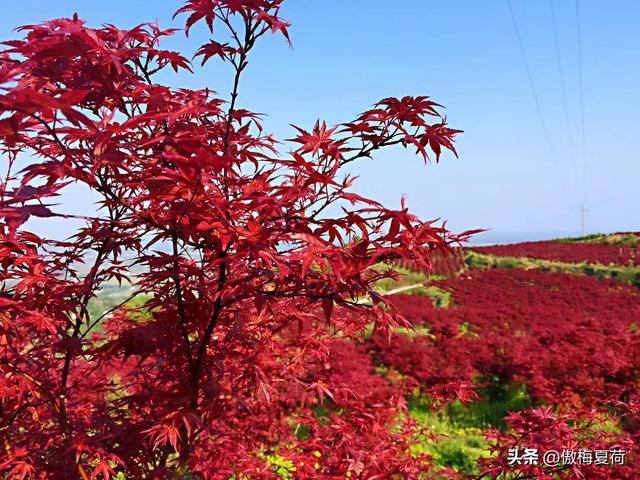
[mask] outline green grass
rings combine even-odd
[[[478,390],[481,400],[467,404],[456,401],[447,407],[447,415],[460,425],[467,427],[475,427],[482,428],[493,427],[505,430],[504,418],[511,412],[523,410],[531,407],[533,403],[525,387],[517,385],[503,385],[494,380],[486,387]]]
[[[640,235],[620,233],[621,234],[595,234],[579,237],[567,237],[554,240],[555,242],[562,243],[592,243],[622,246],[636,247],[640,246]]]
[[[425,427],[426,431],[412,449],[413,453],[425,453],[431,456],[435,464],[441,467],[450,467],[470,475],[479,473],[476,463],[478,459],[490,456],[489,443],[483,435],[480,428],[472,426],[465,426],[450,417],[444,412],[437,412],[432,409],[429,401],[423,397],[416,396],[409,399],[408,407],[411,416],[421,425]]]
[[[375,290],[380,292],[384,292],[406,286],[414,285],[423,283],[429,279],[426,274],[419,272],[413,272],[409,270],[397,267],[391,267],[387,265],[380,265],[373,268],[378,271],[395,271],[399,273],[398,278],[386,278],[378,281],[374,286]]]
[[[433,303],[436,308],[447,308],[451,305],[452,299],[451,293],[444,289],[431,285],[425,284],[425,285],[417,287],[401,292],[402,294],[426,296],[431,297]]]
[[[490,268],[521,269],[535,269],[549,272],[591,276],[602,279],[611,279],[635,285],[640,287],[640,267],[636,266],[623,266],[581,263],[573,263],[527,258],[507,257],[483,254],[478,252],[471,251],[466,254],[466,263],[471,268],[479,268],[483,269]]]
[[[532,406],[532,400],[523,386],[501,385],[491,381],[488,387],[479,391],[482,399],[466,405],[457,400],[438,412],[433,409],[430,399],[417,393],[408,399],[408,408],[411,416],[428,430],[413,449],[417,453],[426,453],[433,457],[434,462],[441,467],[451,467],[467,475],[477,475],[479,471],[477,464],[478,459],[491,457],[490,444],[482,433],[484,429],[491,427],[506,429],[504,419],[509,412],[519,411]]]

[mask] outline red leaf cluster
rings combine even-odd
[[[389,145],[412,147],[426,159],[452,149],[455,135],[428,97],[387,98],[352,121],[331,128],[320,121],[310,131],[299,128],[290,153],[279,152],[277,141],[265,131],[260,115],[238,107],[240,78],[256,41],[270,31],[288,36],[287,24],[279,16],[280,0],[189,0],[177,13],[186,15],[186,32],[202,22],[213,32],[215,24],[227,29],[228,45],[213,40],[195,49],[204,62],[215,57],[225,60],[235,75],[228,100],[207,89],[174,88],[158,82],[158,74],[169,68],[184,74],[193,67],[181,53],[161,49],[161,39],[176,33],[148,23],[125,31],[110,25],[92,29],[76,16],[21,28],[22,39],[7,42],[0,56],[0,147],[6,166],[0,185],[0,400],[1,476],[9,478],[109,478],[124,472],[128,479],[180,478],[194,473],[208,479],[275,477],[267,458],[276,451],[311,478],[331,478],[351,472],[361,478],[410,476],[425,468],[425,459],[406,454],[413,435],[411,423],[392,429],[402,410],[402,400],[383,381],[352,366],[367,359],[349,343],[336,343],[335,337],[352,338],[373,323],[380,331],[403,322],[372,289],[375,282],[394,274],[372,267],[404,260],[427,270],[435,253],[450,251],[461,239],[435,223],[421,221],[404,207],[395,211],[354,193],[345,166]],[[75,182],[97,195],[99,212],[82,218],[51,203]],[[83,222],[68,241],[43,238],[27,231],[31,215]],[[135,304],[124,303],[98,316],[90,314],[90,303],[104,287],[116,283],[130,285]],[[296,421],[314,433],[307,440],[295,435]]]

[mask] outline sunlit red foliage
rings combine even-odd
[[[513,244],[497,245],[478,247],[473,247],[472,250],[486,254],[514,257],[523,257],[572,263],[580,263],[584,262],[594,264],[617,265],[640,265],[640,251],[634,247],[591,243],[570,243],[550,241],[541,241],[539,242],[525,242]]]
[[[629,434],[607,433],[607,426],[596,413],[589,415],[585,411],[578,415],[555,414],[552,407],[533,409],[508,415],[506,419],[510,431],[504,432],[494,428],[488,435],[495,443],[493,449],[495,456],[489,459],[482,459],[479,463],[484,466],[483,474],[476,478],[507,478],[520,479],[531,478],[549,480],[555,479],[580,480],[584,479],[605,480],[629,480],[636,479],[638,475],[637,457],[639,453],[637,438]],[[597,464],[579,459],[580,452],[588,452],[592,457],[597,450],[609,453],[616,450],[624,452],[624,461],[620,464]],[[509,449],[535,448],[540,452],[540,460],[537,465],[509,464]],[[561,459],[564,451],[567,456],[559,465],[544,465],[543,454],[550,451],[559,453]]]
[[[434,309],[430,297],[397,295],[389,298],[400,313],[415,325],[428,324],[430,334],[413,338],[398,335],[390,341],[382,337],[374,340],[382,349],[380,354],[383,361],[413,376],[422,383],[435,385],[455,381],[473,381],[480,377],[497,376],[503,384],[513,382],[526,385],[534,400],[547,403],[589,406],[627,399],[640,387],[640,360],[635,353],[640,346],[637,324],[640,314],[640,294],[636,288],[611,281],[601,281],[588,277],[532,271],[495,269],[472,271],[457,279],[438,280],[433,284],[452,293],[452,305],[445,309]]]
[[[559,470],[560,478],[635,479],[639,473],[637,443],[640,427],[637,402],[640,383],[639,336],[640,294],[637,288],[610,281],[602,281],[587,277],[533,271],[496,269],[471,271],[457,278],[434,281],[432,285],[450,293],[452,297],[448,308],[436,309],[430,297],[414,295],[396,295],[389,298],[399,312],[417,326],[428,327],[428,333],[421,331],[416,335],[373,336],[371,351],[376,361],[403,374],[402,386],[406,389],[418,388],[436,399],[469,401],[492,385],[525,386],[535,405],[552,407],[514,413],[505,419],[510,430],[487,432],[494,441],[495,459],[482,462],[486,469],[482,478],[500,478],[508,473],[516,478],[552,478],[553,468],[507,465],[508,449],[517,446],[544,450],[624,448],[627,452],[626,467],[577,465]],[[603,421],[612,417],[624,433],[610,434]]]
[[[346,166],[386,146],[401,145],[437,161],[444,150],[452,150],[456,130],[449,128],[434,102],[425,96],[384,99],[352,121],[333,127],[319,121],[312,129],[298,128],[289,153],[263,128],[260,116],[238,106],[239,81],[255,43],[269,31],[289,37],[287,23],[278,16],[282,0],[190,0],[177,12],[190,28],[227,29],[231,44],[212,41],[195,48],[197,60],[224,59],[235,75],[228,102],[207,89],[179,89],[158,83],[156,74],[169,68],[186,75],[193,67],[183,54],[161,49],[160,40],[177,32],[148,23],[126,31],[110,25],[92,29],[76,16],[21,28],[22,39],[7,42],[0,56],[0,144],[5,168],[0,193],[0,309],[0,435],[3,451],[0,469],[4,478],[107,478],[125,471],[128,479],[161,479],[196,474],[208,479],[275,477],[265,456],[275,451],[314,478],[335,478],[348,472],[359,478],[392,478],[425,470],[425,458],[407,455],[412,425],[391,429],[401,416],[403,400],[380,380],[363,371],[349,371],[350,361],[367,361],[348,344],[326,343],[338,335],[349,339],[373,323],[379,332],[404,323],[371,288],[374,282],[391,274],[370,268],[383,262],[406,261],[428,270],[434,253],[445,253],[461,239],[433,222],[421,222],[404,207],[394,211],[352,192]],[[137,311],[119,307],[99,318],[90,318],[88,304],[106,282],[127,282],[133,270],[134,295],[147,302]],[[75,217],[54,204],[69,184],[80,184],[97,196],[100,210],[94,217]],[[58,241],[28,232],[29,217],[81,220],[84,224],[69,241]],[[294,434],[296,422],[307,425],[314,437],[300,440]],[[320,404],[329,411],[327,421],[319,421],[312,407]]]

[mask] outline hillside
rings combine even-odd
[[[327,360],[320,373],[331,384],[344,386],[334,390],[318,410],[317,424],[292,424],[302,441],[310,434],[326,438],[324,423],[356,421],[357,413],[344,411],[341,398],[345,395],[359,395],[363,404],[386,405],[403,399],[420,433],[415,440],[412,454],[427,453],[438,471],[444,474],[450,467],[465,479],[496,471],[494,478],[508,478],[518,465],[505,465],[509,449],[536,446],[541,450],[552,448],[608,449],[610,445],[623,445],[627,452],[626,465],[581,465],[579,471],[588,478],[637,478],[636,439],[640,419],[623,405],[634,405],[640,390],[640,324],[640,268],[636,255],[640,235],[627,233],[473,248],[464,252],[465,265],[455,261],[434,276],[399,267],[399,279],[380,281],[377,288],[414,327],[394,329],[388,334],[371,330],[361,340],[337,339],[330,343]],[[273,470],[280,478],[295,479],[299,466],[283,459],[291,454],[283,445],[279,451],[263,452]],[[132,290],[112,285],[92,305],[93,316],[100,316],[129,296]],[[315,469],[323,469],[323,454],[320,449]]]

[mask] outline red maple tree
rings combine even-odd
[[[239,83],[255,43],[270,31],[288,38],[288,25],[278,14],[283,0],[189,0],[176,14],[186,16],[186,34],[197,23],[228,29],[229,43],[209,42],[196,49],[202,64],[217,56],[236,72],[228,101],[208,89],[180,89],[158,83],[157,74],[167,69],[186,74],[194,67],[181,53],[160,49],[160,39],[177,33],[148,23],[125,31],[110,25],[92,29],[76,16],[21,28],[23,39],[7,42],[0,56],[0,143],[6,169],[0,187],[0,438],[2,478],[36,479],[107,478],[120,474],[128,478],[275,478],[273,455],[297,470],[301,478],[391,478],[425,471],[427,458],[409,454],[413,426],[400,415],[405,401],[373,375],[355,375],[330,346],[338,338],[352,338],[372,324],[380,331],[403,322],[372,289],[373,282],[395,274],[379,265],[401,260],[428,270],[433,253],[446,254],[460,239],[435,223],[421,221],[404,208],[395,211],[354,193],[345,166],[388,146],[401,145],[437,162],[443,150],[452,150],[456,130],[449,128],[434,102],[426,97],[386,98],[350,122],[331,127],[319,121],[311,130],[299,128],[289,152],[264,130],[260,116],[238,106]],[[96,216],[79,218],[51,204],[71,184],[82,184],[100,198]],[[99,316],[89,314],[89,303],[108,282],[131,282],[136,303],[125,302]],[[65,242],[27,232],[29,217],[52,217],[56,222],[82,220],[82,226]]]

